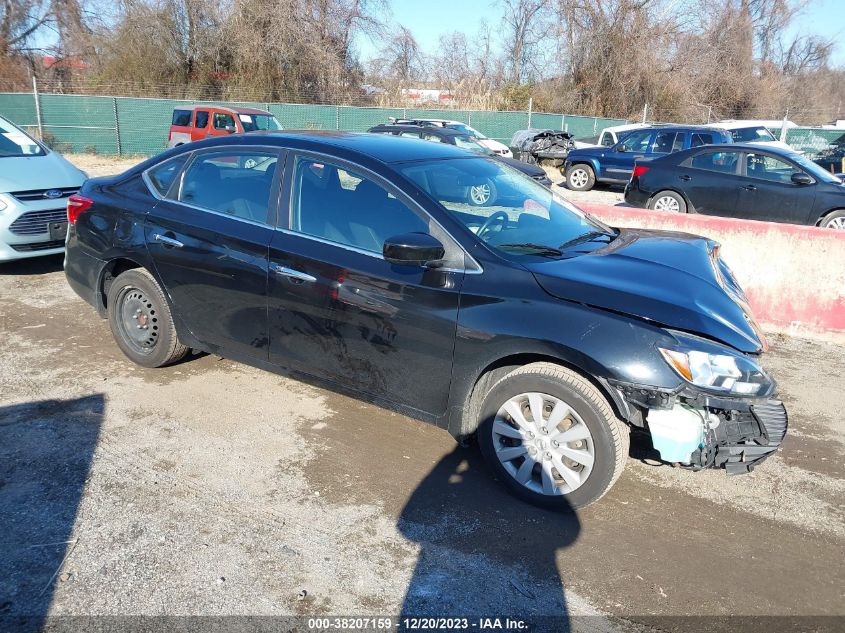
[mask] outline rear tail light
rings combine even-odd
[[[633,173],[633,177],[639,177],[646,173],[649,169],[649,167],[640,165],[636,165],[634,168]]]
[[[67,215],[69,224],[74,225],[81,214],[93,205],[93,200],[79,194],[73,194],[68,198],[67,207]]]

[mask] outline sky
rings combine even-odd
[[[442,33],[453,30],[459,30],[471,36],[477,32],[481,20],[487,20],[494,32],[501,21],[501,9],[494,0],[388,0],[392,10],[393,22],[402,24],[411,30],[424,52],[431,53],[436,52],[439,37]],[[845,0],[797,0],[805,5],[803,12],[793,25],[790,33],[803,35],[816,33],[842,42],[834,50],[832,62],[836,66],[845,66]],[[363,60],[369,59],[377,52],[377,45],[362,36],[356,44]]]

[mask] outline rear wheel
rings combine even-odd
[[[114,338],[121,350],[130,360],[144,367],[161,367],[182,359],[190,349],[179,341],[165,295],[151,274],[144,269],[137,268],[121,273],[112,283],[108,291],[108,319]]]
[[[535,505],[562,510],[586,506],[602,497],[621,474],[628,454],[628,429],[614,414],[604,397],[589,381],[568,369],[549,363],[533,363],[512,372],[497,382],[488,393],[482,405],[478,441],[485,459],[497,476],[515,495]]]
[[[649,202],[649,208],[658,211],[673,213],[687,213],[687,205],[682,196],[672,191],[663,191],[654,195]]]
[[[593,170],[590,166],[583,164],[576,164],[567,168],[565,174],[567,188],[576,191],[587,191],[593,188],[595,184],[595,174]]]

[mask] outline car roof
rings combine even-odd
[[[369,158],[384,163],[398,163],[416,161],[455,158],[480,158],[479,155],[451,144],[441,143],[433,143],[410,138],[382,134],[325,130],[284,130],[280,131],[261,131],[222,137],[213,137],[180,146],[189,150],[197,150],[216,146],[235,145],[270,145],[286,148],[317,152],[324,152],[330,149],[332,154],[351,160],[362,158]]]
[[[212,109],[225,110],[235,114],[254,115],[272,115],[269,111],[253,108],[234,106],[230,106],[207,104],[198,104],[200,105],[186,106],[178,106],[173,109],[176,110],[188,110],[192,111],[198,109]]]
[[[788,128],[796,127],[798,125],[788,120],[741,120],[729,119],[714,123],[713,125],[730,130],[755,127],[780,128],[784,126]]]

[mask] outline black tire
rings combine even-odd
[[[136,364],[151,368],[163,367],[182,359],[190,349],[179,341],[166,297],[152,275],[143,268],[129,270],[119,275],[110,286],[107,299],[109,324],[116,342],[123,353]]]
[[[687,213],[688,209],[687,204],[683,197],[674,191],[666,190],[657,193],[648,201],[648,208],[654,210],[678,213]],[[677,206],[677,211],[666,207],[666,201],[673,201]]]
[[[823,217],[819,222],[819,226],[823,228],[829,228],[839,230],[845,228],[845,210],[836,210]]]
[[[484,183],[468,187],[467,192],[467,201],[474,206],[488,206],[494,204],[497,198],[497,190],[494,182],[490,179],[486,179]]]
[[[596,180],[594,171],[588,164],[575,164],[569,166],[565,171],[566,185],[568,189],[576,191],[589,191],[595,186]],[[573,175],[575,175],[575,183],[573,183]],[[584,177],[580,177],[582,173]]]
[[[481,406],[477,439],[484,458],[499,480],[516,496],[532,504],[551,509],[564,511],[585,506],[598,500],[611,488],[623,471],[629,448],[629,432],[627,426],[615,416],[606,399],[592,383],[573,371],[551,363],[542,362],[527,365],[504,376],[488,392]],[[541,393],[561,400],[570,406],[590,432],[594,461],[585,481],[566,494],[548,495],[530,489],[517,481],[496,455],[500,440],[494,433],[494,424],[500,408],[511,399],[530,392]],[[519,445],[522,440],[512,440]]]

